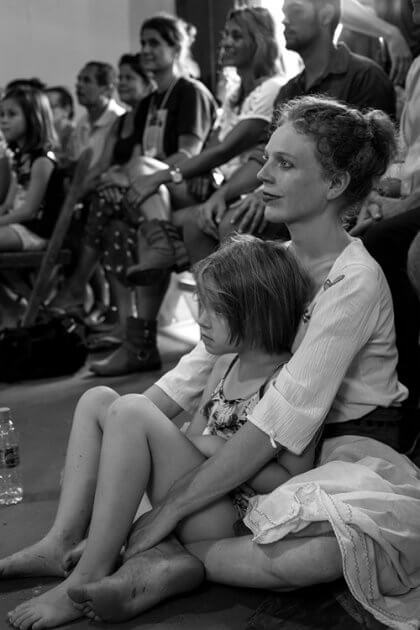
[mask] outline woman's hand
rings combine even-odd
[[[236,225],[238,233],[251,233],[249,234],[261,233],[265,228],[267,224],[264,216],[265,212],[265,204],[264,204],[261,191],[255,191],[254,193],[250,193],[243,199],[232,205],[231,208],[235,210],[232,216],[231,223]]]
[[[222,194],[218,190],[204,203],[199,207],[197,219],[198,225],[202,231],[217,240],[219,239],[218,226],[227,210],[227,204]]]
[[[139,517],[134,523],[130,531],[124,555],[124,562],[137,553],[145,551],[155,546],[174,531],[178,523],[176,512],[167,502],[157,506]]]
[[[160,185],[166,182],[166,171],[158,171],[150,175],[141,175],[132,180],[127,196],[130,203],[141,204],[158,191]],[[165,176],[161,175],[165,172]]]

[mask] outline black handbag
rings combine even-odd
[[[84,325],[80,324],[72,317],[67,315],[43,314],[38,322],[30,326],[4,329],[0,331],[0,381],[7,382],[60,376],[74,373],[85,363],[88,353],[85,341]]]

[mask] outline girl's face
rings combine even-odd
[[[235,20],[231,20],[226,23],[222,39],[222,56],[221,61],[224,66],[234,66],[238,68],[249,66],[251,64],[253,47],[251,41],[246,33]]]
[[[129,64],[121,64],[119,67],[118,92],[122,101],[128,104],[132,105],[138,102],[146,93],[146,87],[142,78],[133,70]]]
[[[265,204],[265,217],[269,222],[292,224],[298,222],[305,222],[313,220],[316,216],[322,214],[328,201],[329,180],[323,177],[321,166],[315,154],[315,145],[311,138],[297,132],[291,123],[285,122],[272,135],[266,147],[267,161],[258,174],[258,178],[263,182],[263,196]]]
[[[172,66],[177,56],[175,47],[169,45],[156,30],[147,28],[141,31],[141,37],[140,41],[141,45],[141,57],[144,68],[147,72],[155,72],[168,69]]]
[[[25,117],[22,109],[18,103],[13,99],[4,99],[0,104],[0,127],[7,142],[17,142],[25,137],[27,126]]]
[[[238,351],[238,345],[229,341],[230,331],[227,322],[223,317],[210,308],[200,304],[198,322],[200,329],[201,338],[208,352],[215,355],[219,355],[236,352]]]

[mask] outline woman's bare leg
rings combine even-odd
[[[187,549],[205,565],[207,580],[234,586],[263,588],[281,591],[293,590],[315,584],[333,581],[342,576],[342,561],[338,543],[333,534],[306,538],[288,537],[271,544],[261,545],[253,542],[251,536],[244,536],[237,538],[188,544]]]
[[[0,561],[0,576],[4,578],[15,576],[53,575],[64,576],[63,556],[84,537],[90,518],[96,484],[97,473],[102,437],[102,427],[110,405],[118,398],[118,394],[109,388],[97,387],[89,390],[81,397],[76,407],[68,445],[61,494],[55,519],[50,530],[42,540]]]
[[[113,569],[134,517],[143,492],[148,488],[152,504],[163,497],[176,479],[201,463],[204,457],[184,435],[145,396],[129,395],[117,399],[110,406],[103,425],[103,433],[94,503],[86,548],[74,571],[62,584],[41,596],[19,606],[10,615],[10,621],[15,627],[26,630],[35,624],[36,628],[52,627],[77,618],[80,614],[66,594],[70,588],[73,596],[85,591],[86,584],[94,583],[109,574]],[[183,534],[191,540],[203,538],[219,538],[223,535],[231,535],[235,518],[233,507],[228,499],[224,499],[190,518],[183,528]],[[86,491],[79,487],[72,500],[74,513],[78,507],[82,514],[73,518],[78,526],[82,522],[85,530],[87,524],[81,504],[82,495],[88,503],[94,487],[94,481]],[[84,476],[88,481],[95,476],[97,466],[90,468]],[[77,474],[72,478],[76,487],[80,481],[81,476]],[[64,504],[58,514],[64,522]],[[65,508],[69,507],[71,501],[65,501]],[[82,461],[81,465],[85,468],[89,465]],[[67,487],[62,490],[65,498]]]

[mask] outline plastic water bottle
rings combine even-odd
[[[14,426],[10,410],[7,406],[0,408],[0,505],[11,505],[16,504],[22,501],[23,493],[20,469],[19,443],[18,434]]]

